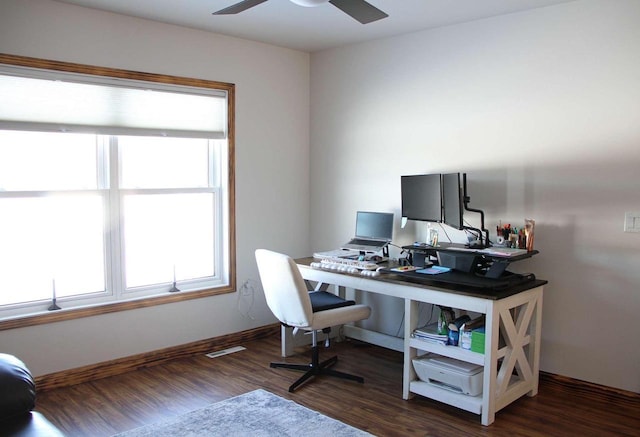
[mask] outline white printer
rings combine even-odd
[[[482,394],[483,378],[483,367],[478,365],[430,353],[421,356],[413,360],[414,369],[421,380],[440,387],[446,389],[471,396],[476,396]]]

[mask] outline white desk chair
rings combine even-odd
[[[289,392],[293,392],[296,388],[313,376],[328,375],[360,382],[364,382],[363,378],[330,369],[337,361],[337,355],[320,363],[317,342],[317,331],[322,330],[327,333],[331,326],[335,326],[366,319],[370,316],[371,310],[367,305],[356,305],[354,301],[347,301],[331,293],[320,291],[309,292],[294,260],[286,255],[263,249],[258,249],[255,253],[259,272],[265,295],[267,304],[273,313],[283,325],[312,332],[312,360],[310,364],[270,363],[271,368],[284,368],[303,371],[306,373],[290,386]]]

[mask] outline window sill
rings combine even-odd
[[[121,311],[125,311],[142,308],[207,297],[234,292],[236,288],[232,285],[218,288],[186,292],[157,296],[134,300],[105,304],[96,306],[56,311],[48,313],[13,318],[5,320],[0,320],[0,331],[45,324],[93,316]]]

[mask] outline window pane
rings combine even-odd
[[[51,299],[54,279],[57,297],[62,297],[105,291],[103,224],[103,209],[101,196],[96,194],[77,196],[67,196],[20,198],[0,198],[0,284],[0,305]]]
[[[214,193],[189,194],[124,195],[124,245],[127,288],[172,282],[175,270],[176,280],[210,277],[214,275]]]
[[[118,142],[120,152],[121,188],[162,188],[209,187],[208,167],[209,157],[208,140],[202,139],[168,138],[156,137],[119,137]]]
[[[64,190],[77,189],[97,189],[96,165],[97,153],[97,139],[96,135],[40,132],[8,131],[0,131],[0,191]]]

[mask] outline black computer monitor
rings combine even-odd
[[[452,173],[448,174],[442,174],[443,216],[443,222],[452,227],[460,230],[464,229],[463,218],[463,211],[464,205],[463,192],[461,184],[461,177],[460,173]]]
[[[425,174],[423,175],[415,175],[401,176],[401,183],[402,217],[412,220],[435,222],[442,222],[442,210],[441,179],[440,174]]]

